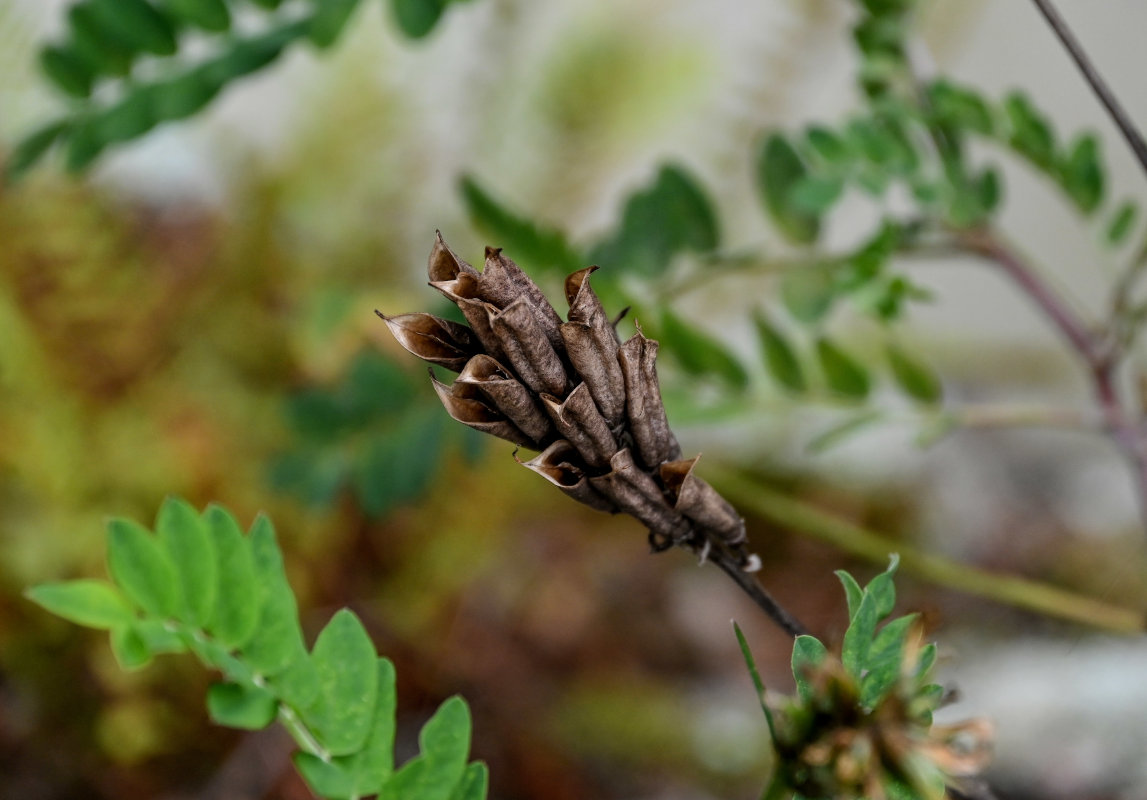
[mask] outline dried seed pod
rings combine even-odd
[[[523,296],[533,309],[540,328],[556,351],[561,353],[563,344],[559,331],[561,319],[540,288],[518,265],[504,255],[500,248],[486,248],[485,267],[479,279],[479,290],[483,299],[500,308],[508,307]]]
[[[615,329],[610,323],[599,300],[590,287],[589,276],[598,267],[590,267],[574,273],[566,279],[565,289],[570,308],[569,321],[561,326],[561,333],[570,362],[589,387],[590,392],[606,420],[613,426],[620,424],[625,417],[625,382],[618,359],[619,343]]]
[[[676,460],[681,457],[680,447],[670,428],[661,398],[655,363],[658,349],[657,341],[646,338],[639,328],[636,333],[619,348],[619,363],[624,379],[626,398],[626,413],[640,460],[648,467],[655,468],[663,462]]]
[[[587,477],[587,468],[572,444],[566,440],[560,439],[551,444],[536,457],[522,464],[541,475],[570,497],[593,508],[610,513],[617,513],[619,510],[617,506],[594,488]]]
[[[464,384],[449,386],[439,381],[431,374],[432,383],[440,400],[453,419],[479,431],[490,434],[522,446],[532,447],[534,443],[528,436],[495,410],[486,405],[479,397],[477,390]]]
[[[462,370],[471,357],[481,352],[482,346],[472,330],[464,325],[426,313],[412,313],[389,316],[376,311],[377,315],[384,320],[392,334],[405,349],[424,360],[457,372]]]
[[[542,394],[541,399],[559,434],[573,444],[587,465],[599,470],[608,468],[611,457],[618,451],[618,446],[604,418],[596,406],[585,383],[580,383],[563,402],[548,394]]]
[[[636,465],[629,449],[625,448],[617,452],[610,461],[611,471],[605,475],[589,478],[591,485],[620,508],[646,525],[652,534],[665,542],[682,543],[689,540],[691,532],[690,524],[668,505],[660,489],[652,477]]]
[[[545,392],[555,395],[564,395],[568,382],[565,368],[560,357],[542,331],[531,306],[526,298],[520,297],[507,307],[499,311],[488,305],[490,326],[500,345],[508,362],[524,383],[536,392]]]
[[[431,282],[445,282],[454,281],[464,274],[476,279],[479,273],[469,264],[459,257],[446,245],[440,231],[436,231],[435,240],[428,261],[428,274]]]
[[[692,473],[700,456],[661,464],[659,471],[662,481],[676,510],[695,522],[704,529],[715,534],[728,544],[740,544],[746,540],[744,520],[738,515],[734,507],[706,482]]]
[[[538,404],[536,395],[514,377],[512,373],[495,359],[485,354],[479,354],[470,359],[455,382],[474,386],[508,419],[536,443],[542,444],[552,440],[555,435],[551,421]]]

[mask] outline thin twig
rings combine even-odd
[[[1090,86],[1110,115],[1134,153],[1142,168],[1147,172],[1147,142],[1125,110],[1096,69],[1071,30],[1049,0],[1032,0],[1073,59]]]
[[[932,583],[986,599],[1045,615],[1075,622],[1100,630],[1126,635],[1141,635],[1147,627],[1143,612],[1117,606],[1027,579],[985,571],[924,552],[902,541],[896,541],[793,498],[736,470],[710,463],[706,472],[714,485],[731,501],[746,512],[756,514],[857,556],[881,565],[886,564],[890,552],[899,553],[902,571]]]
[[[753,573],[745,572],[741,565],[730,555],[722,550],[715,548],[708,554],[708,559],[722,570],[783,630],[794,638],[808,633],[807,628],[773,598],[761,585]]]

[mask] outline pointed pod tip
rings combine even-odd
[[[485,259],[491,259],[498,258],[502,252],[502,248],[497,248],[489,246],[485,246]]]

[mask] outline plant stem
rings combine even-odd
[[[1147,627],[1147,621],[1141,612],[1112,605],[1030,580],[990,572],[947,560],[864,528],[797,500],[729,468],[710,464],[706,471],[716,487],[737,506],[870,561],[884,565],[890,553],[899,552],[903,570],[927,581],[976,596],[1114,633],[1133,635],[1142,634]]]
[[[734,558],[719,548],[715,548],[708,554],[708,560],[715,564],[721,569],[783,630],[793,638],[808,633],[808,629],[775,600],[761,585],[753,573],[746,572]]]
[[[1132,120],[1096,69],[1079,42],[1064,20],[1049,0],[1032,0],[1060,40],[1078,67],[1092,89],[1114,121],[1143,169],[1147,173],[1147,144]]]

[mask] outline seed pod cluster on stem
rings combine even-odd
[[[452,252],[438,233],[429,258],[429,284],[458,306],[468,326],[421,312],[390,316],[377,312],[403,347],[429,363],[459,374],[449,385],[430,374],[434,389],[450,416],[462,423],[539,453],[522,463],[575,500],[599,510],[632,515],[648,528],[650,543],[657,552],[677,545],[743,573],[757,570],[761,561],[746,550],[745,524],[730,503],[695,473],[697,458],[684,459],[666,418],[656,372],[657,343],[638,330],[624,343],[589,283],[596,266],[578,270],[565,279],[568,316],[564,321],[531,278],[499,249],[486,248],[484,270],[479,271]]]

